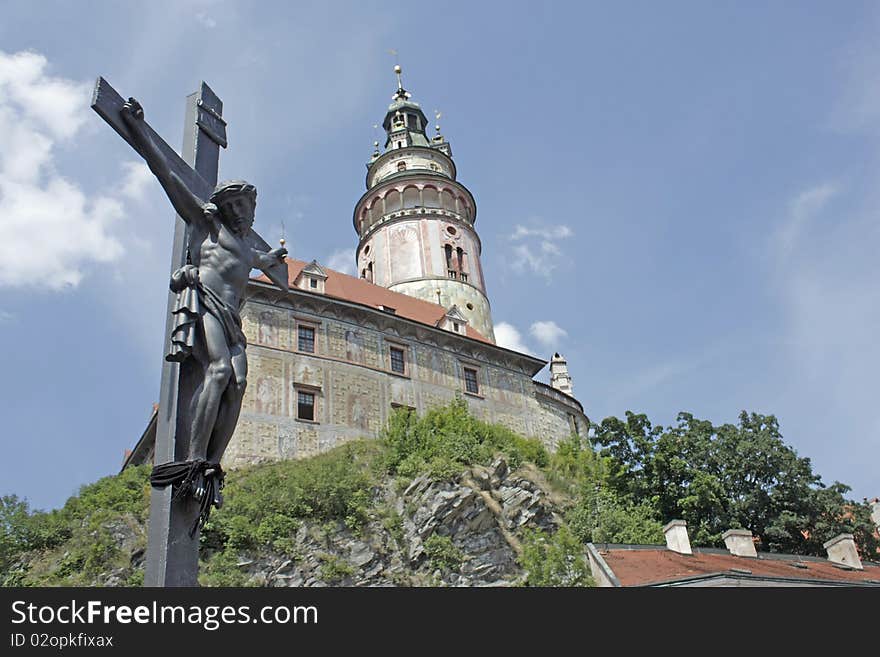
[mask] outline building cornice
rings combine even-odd
[[[407,340],[452,351],[461,356],[496,366],[500,365],[533,378],[549,361],[455,333],[399,315],[389,313],[367,305],[327,295],[294,288],[285,293],[273,285],[251,279],[248,284],[249,289],[248,300],[347,322],[385,334],[390,334],[402,340]]]
[[[403,148],[387,150],[377,158],[368,164],[368,169],[365,180],[365,185],[368,190],[376,184],[371,181],[371,177],[379,165],[389,160],[393,159],[393,156],[398,156],[409,151],[432,153],[438,153],[448,162],[452,172],[451,178],[444,175],[441,177],[455,181],[457,176],[457,170],[454,162],[451,158],[436,147],[426,146],[418,146],[414,145]]]

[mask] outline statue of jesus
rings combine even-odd
[[[257,188],[242,180],[227,181],[217,185],[210,199],[204,200],[197,197],[171,168],[145,128],[142,107],[133,97],[121,109],[123,118],[152,173],[156,176],[178,214],[188,225],[187,263],[171,275],[171,290],[177,293],[171,350],[165,359],[184,363],[193,358],[201,375],[188,414],[190,422],[189,460],[219,463],[237,423],[245,390],[247,373],[246,340],[241,327],[240,309],[251,270],[255,268],[266,270],[284,261],[287,251],[284,247],[265,252],[252,248],[246,239],[254,221]]]

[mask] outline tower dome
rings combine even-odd
[[[383,153],[377,147],[367,167],[366,192],[356,204],[353,219],[359,240],[356,256],[359,276],[386,288],[443,306],[462,320],[446,323],[455,330],[462,330],[463,321],[494,343],[494,329],[480,260],[481,244],[475,228],[476,204],[472,194],[458,180],[450,146],[437,128],[435,137],[427,137],[428,122],[420,106],[403,87],[400,67],[396,66],[398,85],[383,121],[386,137]]]

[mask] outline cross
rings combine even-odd
[[[172,485],[161,488],[152,488],[145,579],[145,586],[197,586],[199,534],[189,531],[199,516],[199,502],[191,496],[172,498]],[[143,127],[172,170],[196,198],[207,201],[214,190],[218,175],[219,149],[227,146],[225,121],[222,117],[222,103],[206,83],[202,82],[199,90],[187,97],[182,159],[147,123]],[[179,404],[193,394],[196,380],[192,365],[163,360],[154,459],[155,464],[184,460],[189,446],[189,427]],[[140,154],[144,155],[122,116],[125,100],[102,78],[98,78],[94,91],[91,106],[116,132]],[[187,249],[190,227],[177,215],[175,225],[171,265],[172,273],[187,263]],[[283,291],[288,289],[287,263],[279,261],[262,269]],[[174,326],[175,294],[169,292],[164,345],[169,346]],[[271,247],[251,228],[242,239],[254,250],[267,253]]]

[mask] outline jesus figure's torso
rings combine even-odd
[[[215,232],[202,228],[195,228],[191,238],[191,250],[192,262],[199,270],[199,280],[214,291],[229,305],[236,309],[240,306],[252,266],[251,249],[242,235],[233,232],[223,222],[218,222],[219,227]]]

